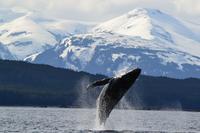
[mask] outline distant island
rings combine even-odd
[[[106,78],[106,76],[97,74],[95,75],[84,72],[79,72],[67,69],[56,68],[51,66],[38,64],[33,64],[21,61],[0,60],[0,106],[28,106],[51,107],[70,107],[93,108],[96,106],[96,99],[100,91],[100,88],[94,89],[88,91],[85,89],[87,85],[95,80],[100,79]],[[139,109],[154,110],[179,110],[196,111],[200,111],[200,79],[193,78],[183,79],[175,79],[164,77],[155,77],[142,75],[134,86],[127,94],[125,98],[129,105],[129,108]],[[120,108],[120,105],[117,106]]]

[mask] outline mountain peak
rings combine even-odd
[[[23,59],[29,55],[37,53],[45,50],[55,45],[56,43],[54,36],[47,31],[40,25],[35,22],[29,18],[29,15],[24,15],[4,24],[0,26],[0,39],[3,44],[7,46],[8,50],[12,51],[13,55],[18,59]],[[27,49],[24,51],[22,50]]]
[[[147,40],[159,39],[171,42],[178,39],[171,36],[177,36],[181,38],[186,38],[189,40],[193,40],[197,42],[200,42],[200,40],[198,36],[190,29],[185,25],[183,20],[180,20],[172,16],[160,11],[161,10],[146,8],[137,8],[125,14],[100,24],[93,29],[94,32],[104,32],[115,33],[127,36],[136,37],[138,37]]]
[[[133,10],[128,12],[127,15],[130,16],[134,15],[132,16],[137,15],[150,15],[148,16],[155,15],[159,15],[163,13],[161,11],[157,9],[147,8],[136,8]]]
[[[153,27],[151,20],[151,17],[148,15],[151,14],[158,12],[156,11],[144,8],[137,8],[125,14],[110,20],[99,25],[93,29],[93,31],[98,32],[106,32],[115,33],[119,34],[124,35],[135,37],[139,37],[143,39],[151,40],[155,37],[151,35],[151,31]]]

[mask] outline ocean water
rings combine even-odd
[[[0,132],[5,133],[15,132],[24,133],[76,133],[93,132],[97,133],[104,132],[114,133],[123,132],[127,133],[138,132],[200,132],[200,112],[195,112],[173,111],[151,111],[129,110],[114,110],[111,114],[105,126],[103,127],[95,127],[96,120],[95,122],[96,109],[80,109],[58,108],[49,108],[9,107],[0,107]]]

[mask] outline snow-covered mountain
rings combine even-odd
[[[200,78],[200,25],[191,23],[177,18],[155,9],[138,8],[123,15],[105,22],[98,24],[67,20],[63,20],[54,18],[50,18],[34,12],[24,13],[10,13],[12,17],[3,17],[4,20],[0,26],[0,50],[5,52],[0,57],[4,59],[8,57],[11,59],[25,60],[35,63],[39,63],[52,65],[58,67],[74,69],[80,71],[86,71],[92,73],[96,73],[105,74],[110,76],[120,74],[133,68],[140,67],[143,69],[143,74],[158,76],[166,76],[178,78],[195,77]],[[6,14],[10,14],[8,10]],[[9,56],[5,56],[7,52]]]
[[[94,31],[99,32],[105,32],[116,33],[124,35],[133,36],[137,36],[147,40],[152,40],[159,37],[159,38],[168,39],[169,42],[170,40],[170,34],[172,38],[173,37],[177,37],[177,35],[190,39],[194,40],[199,42],[200,40],[198,36],[194,33],[180,21],[173,17],[158,10],[152,9],[151,9],[138,8],[132,11],[131,11],[126,14],[103,23],[93,29]]]
[[[7,46],[10,52],[19,59],[22,60],[26,57],[32,54],[39,53],[37,52],[42,52],[47,49],[53,46],[57,43],[53,35],[51,34],[42,27],[37,24],[33,21],[27,16],[23,16],[1,26],[0,27],[0,41]]]
[[[85,71],[93,73],[99,73],[109,75],[109,76],[119,74],[123,72],[136,67],[140,67],[143,69],[143,73],[149,75],[162,76],[166,76],[178,78],[193,77],[200,77],[200,40],[198,36],[199,33],[193,31],[185,22],[160,11],[160,10],[139,8],[121,16],[100,24],[92,29],[91,33],[74,35],[67,37],[59,44],[54,47],[39,54],[33,58],[28,58],[27,60],[37,63],[43,63],[52,65],[58,67],[70,68],[72,69]],[[193,27],[198,26],[196,25],[192,25]]]
[[[55,44],[59,43],[63,38],[72,34],[79,33],[85,33],[92,25],[83,22],[64,20],[53,18],[49,18],[45,16],[43,16],[36,12],[16,12],[13,10],[4,9],[0,9],[0,43],[2,43],[9,51],[12,55],[14,57],[19,60],[24,60],[30,56],[36,55],[46,50],[55,46]]]
[[[25,15],[27,13],[21,12],[23,11],[11,10],[13,9],[0,8],[0,24],[8,22],[13,20],[17,18]]]
[[[59,36],[60,35],[61,37],[68,36],[76,34],[84,34],[89,32],[87,31],[89,31],[97,24],[93,23],[88,23],[79,21],[67,20],[57,20],[50,22],[46,23],[42,23],[42,24],[47,30],[55,35]]]
[[[6,59],[13,60],[17,58],[14,57],[13,56],[9,51],[7,48],[8,47],[6,47],[2,44],[0,42],[0,59]]]

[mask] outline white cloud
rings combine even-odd
[[[174,0],[173,2],[176,7],[177,11],[181,13],[187,13],[189,15],[196,15],[200,14],[200,0]]]
[[[44,14],[51,16],[55,16],[60,18],[71,19],[94,21],[103,21],[105,20],[129,11],[137,7],[141,7],[156,8],[163,10],[171,14],[174,14],[182,16],[188,18],[191,16],[195,16],[199,17],[200,11],[200,0],[164,0],[166,1],[160,0],[1,0],[0,3],[0,8],[22,8],[24,9],[37,11]]]

